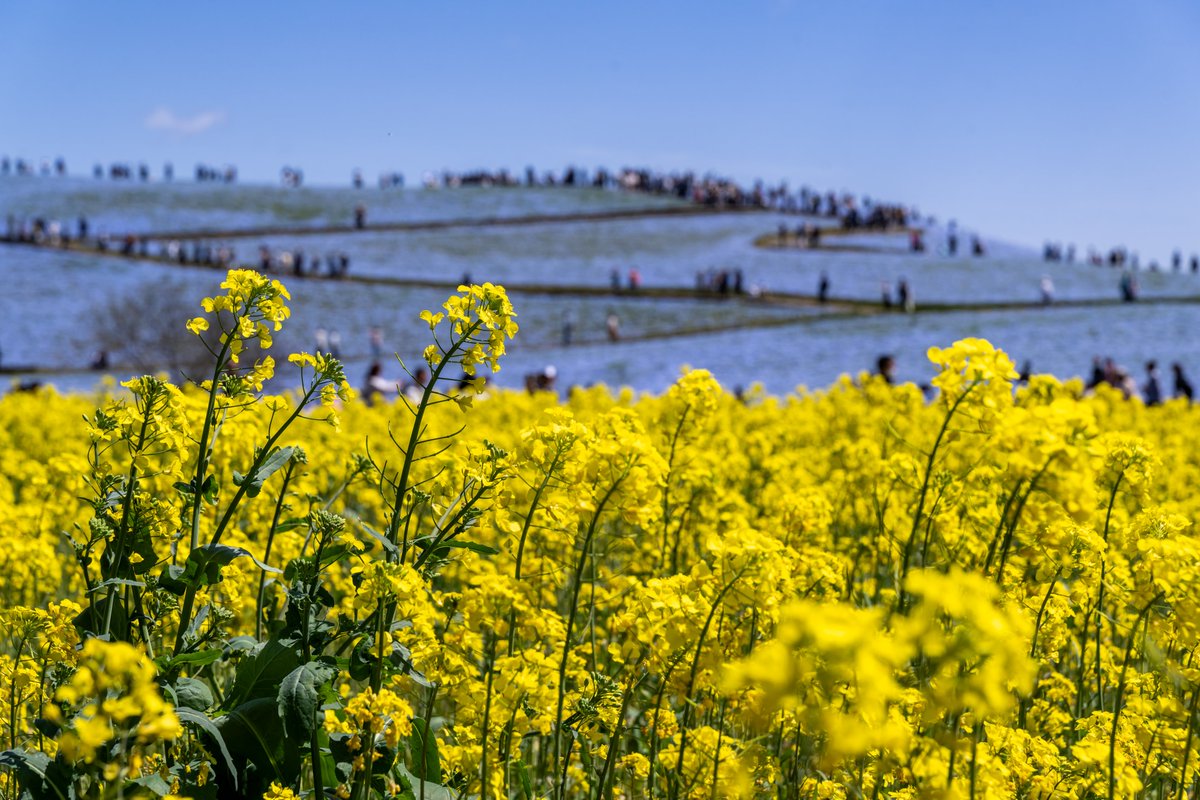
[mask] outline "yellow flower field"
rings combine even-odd
[[[937,400],[863,376],[811,394],[735,399],[703,371],[687,372],[660,398],[578,390],[568,399],[491,390],[475,377],[500,366],[517,317],[500,286],[461,287],[440,312],[421,315],[430,337],[424,363],[433,374],[422,402],[367,407],[351,397],[339,364],[322,353],[254,359],[288,317],[286,289],[252,272],[234,272],[188,328],[213,349],[212,372],[202,386],[181,389],[142,377],[102,398],[13,392],[0,401],[0,626],[0,797],[797,798],[981,798],[1196,797],[1199,772],[1200,543],[1191,524],[1200,514],[1200,413],[1180,400],[1154,408],[1042,376],[1017,389],[1011,358],[978,339],[929,352]],[[261,387],[274,373],[295,378],[296,395],[265,398]]]

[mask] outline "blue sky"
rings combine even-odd
[[[309,182],[345,184],[356,166],[371,180],[384,169],[402,170],[413,181],[426,169],[623,164],[711,170],[747,180],[759,177],[906,201],[989,235],[1038,246],[1047,238],[1103,247],[1124,243],[1148,258],[1167,259],[1172,248],[1200,251],[1200,146],[1200,2],[1029,0],[802,2],[548,2],[433,3],[57,2],[6,2],[0,44],[0,154],[38,160],[63,155],[74,173],[87,173],[94,162],[147,161],[157,173],[167,159],[185,176],[196,162],[238,164],[242,180],[275,181],[283,164],[301,166]]]

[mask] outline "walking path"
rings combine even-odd
[[[689,287],[643,286],[636,290],[614,290],[606,285],[504,282],[505,288],[512,293],[541,296],[602,297],[624,300],[664,300],[726,302],[792,307],[821,308],[836,312],[853,312],[857,314],[906,314],[901,306],[884,307],[879,300],[831,297],[823,304],[815,294],[773,291],[757,296],[746,294],[726,294]],[[922,302],[915,313],[929,313],[1106,307],[1123,305],[1119,297],[1057,300],[1048,306],[1036,299],[969,302]],[[430,277],[409,277],[357,274],[334,277],[312,274],[298,275],[280,272],[270,274],[288,281],[313,281],[416,288],[454,288],[460,283],[457,279]],[[73,243],[66,248],[28,242],[13,242],[0,239],[0,245],[23,246],[55,250],[67,250],[84,254],[157,264],[165,267],[214,272],[225,268],[192,263],[182,264],[162,256],[129,254],[111,250],[103,251]],[[1200,305],[1200,295],[1174,295],[1170,296],[1142,296],[1136,302],[1141,305]]]
[[[419,232],[464,227],[492,227],[638,219],[645,218],[695,216],[737,213],[765,213],[772,210],[764,208],[737,206],[710,206],[687,204],[687,205],[550,214],[533,214],[518,216],[469,217],[438,220],[381,222],[367,224],[360,228],[352,224],[340,225],[285,226],[277,225],[225,230],[211,229],[164,231],[135,234],[138,240],[161,241],[175,240],[186,241],[205,239],[223,240],[285,235],[298,236],[383,232]],[[125,237],[114,235],[109,238],[116,242]]]

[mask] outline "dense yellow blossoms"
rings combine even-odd
[[[1200,412],[1180,400],[1155,408],[1039,375],[1017,388],[1011,359],[980,339],[930,351],[937,400],[863,376],[815,393],[737,401],[703,371],[690,371],[659,398],[579,389],[568,399],[497,391],[471,405],[439,384],[420,403],[377,407],[338,400],[341,426],[279,423],[299,411],[294,397],[255,398],[256,368],[216,373],[223,397],[138,378],[127,400],[12,394],[0,400],[0,523],[10,535],[0,555],[0,749],[0,797],[18,797],[17,783],[53,794],[53,764],[72,771],[76,796],[155,795],[287,797],[1053,798],[1194,796],[1200,773],[1200,671],[1193,656],[1200,643],[1200,452],[1194,437]],[[432,368],[496,366],[516,315],[500,287],[465,287],[426,321],[435,339],[426,357]],[[230,349],[286,318],[285,291],[260,277],[230,274],[226,294],[205,302]],[[295,356],[308,402],[341,389],[340,364],[321,354]]]
[[[74,719],[58,737],[59,749],[68,760],[94,761],[100,748],[117,737],[140,746],[176,739],[181,733],[181,726],[171,706],[164,702],[155,680],[156,670],[145,654],[128,644],[119,642],[110,644],[97,639],[88,639],[80,653],[71,678],[58,687],[50,704],[44,708],[45,717],[52,723],[63,723],[68,713],[74,713]]]

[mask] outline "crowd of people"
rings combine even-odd
[[[6,222],[2,241],[14,243],[32,244],[56,246],[67,246],[73,241],[86,239],[89,231],[87,219],[81,216],[74,232],[60,220],[46,217],[20,218],[11,213],[6,215]]]
[[[755,208],[840,219],[846,227],[880,230],[906,226],[919,216],[915,208],[904,204],[876,202],[871,197],[831,191],[821,192],[805,186],[793,192],[785,181],[769,185],[760,180],[746,187],[732,179],[711,174],[699,175],[693,171],[658,171],[645,168],[625,167],[613,170],[603,167],[590,171],[577,166],[569,166],[560,172],[538,170],[529,165],[521,177],[506,169],[429,172],[425,173],[423,183],[427,188],[452,188],[465,186],[506,187],[586,187],[644,193],[649,195],[673,197],[706,206]]]
[[[348,274],[350,266],[350,257],[345,251],[330,251],[323,256],[315,251],[307,253],[299,249],[281,249],[275,250],[265,245],[259,245],[257,268],[264,273],[279,273],[298,277],[311,276],[322,276],[332,278],[342,278]]]
[[[1091,371],[1087,386],[1090,391],[1103,384],[1119,389],[1127,399],[1134,397],[1140,398],[1146,405],[1156,405],[1170,398],[1184,398],[1191,402],[1194,396],[1193,386],[1187,376],[1181,363],[1176,362],[1171,365],[1171,376],[1169,386],[1160,375],[1157,361],[1152,359],[1144,363],[1144,378],[1140,383],[1123,367],[1119,365],[1110,357],[1102,358],[1098,356],[1093,359]]]
[[[405,180],[403,173],[398,171],[381,172],[378,178],[378,185],[380,189],[404,188]],[[353,188],[358,189],[364,188],[365,182],[361,170],[355,169],[352,174],[352,184]]]
[[[1123,246],[1116,246],[1105,252],[1089,247],[1084,259],[1085,263],[1094,266],[1107,266],[1117,268],[1141,269],[1141,263],[1137,252],[1132,252]],[[1076,249],[1073,243],[1065,246],[1060,243],[1046,242],[1043,247],[1043,260],[1047,262],[1057,262],[1074,263],[1076,259]],[[1171,254],[1170,269],[1175,272],[1183,272],[1185,268],[1185,260],[1182,251],[1177,249]],[[1186,261],[1186,270],[1195,273],[1200,273],[1200,254],[1192,253]],[[1146,267],[1149,271],[1158,271],[1162,268],[1156,260],[1151,260]]]
[[[732,179],[708,173],[699,175],[693,171],[659,171],[646,168],[625,167],[615,170],[602,167],[591,172],[578,166],[568,166],[560,172],[549,170],[540,173],[532,166],[526,168],[523,178],[507,169],[429,172],[424,175],[425,187],[496,186],[500,187],[543,186],[591,187],[674,197],[704,206],[727,208],[750,208],[826,217],[839,220],[844,228],[871,230],[901,229],[920,217],[915,208],[904,204],[876,202],[870,196],[830,191],[820,192],[805,186],[793,192],[785,181],[769,185],[760,180],[746,187]],[[235,183],[238,177],[235,166],[216,167],[197,163],[195,170],[195,182]],[[151,171],[147,164],[112,163],[106,172],[112,180],[151,180]],[[0,174],[30,175],[35,172],[32,162],[0,156]],[[280,182],[285,187],[295,188],[304,185],[304,170],[296,166],[286,165],[280,169]],[[404,175],[396,170],[380,173],[378,184],[381,189],[404,186]],[[360,190],[365,184],[361,170],[355,169],[350,183]],[[52,166],[55,174],[66,175],[65,159],[57,158]],[[163,180],[172,181],[175,172],[169,161],[162,171]],[[105,177],[105,167],[97,163],[93,171],[96,178]],[[42,174],[51,174],[51,163],[42,162]]]
[[[349,273],[350,255],[341,250],[322,253],[294,248],[272,248],[266,245],[259,245],[256,262],[248,264],[239,262],[236,250],[231,244],[201,239],[187,240],[171,239],[161,243],[131,233],[115,237],[100,233],[90,238],[90,224],[86,216],[80,216],[73,229],[59,220],[39,217],[21,221],[11,214],[7,217],[5,231],[0,241],[58,247],[67,247],[74,243],[91,244],[99,253],[112,252],[122,255],[154,258],[182,265],[198,265],[226,269],[236,266],[255,267],[265,273],[276,273],[300,277],[343,278]]]
[[[1096,356],[1093,360],[1089,376],[1085,384],[1086,391],[1093,392],[1103,384],[1121,392],[1125,399],[1137,398],[1148,406],[1158,405],[1170,399],[1184,399],[1190,402],[1194,399],[1194,390],[1181,362],[1172,362],[1170,380],[1160,374],[1158,362],[1152,359],[1145,362],[1143,379],[1139,382],[1128,370],[1116,363],[1113,358]],[[891,384],[896,382],[896,358],[891,354],[883,354],[878,357],[872,374]],[[1032,363],[1026,360],[1019,370],[1018,383],[1028,383],[1032,374]],[[933,390],[931,386],[920,385],[928,398],[932,398]]]
[[[60,176],[66,176],[66,161],[61,157],[56,158],[52,163],[48,160],[43,160],[38,168],[33,162],[22,158],[11,158],[7,156],[0,156],[0,175],[32,176],[39,173],[43,176],[55,175]]]
[[[32,176],[36,175],[65,177],[68,173],[65,159],[59,156],[52,161],[44,160],[36,167],[33,161],[18,157],[0,156],[0,176]],[[92,175],[95,179],[107,178],[114,181],[132,181],[149,182],[152,178],[152,168],[146,163],[112,162],[106,166],[100,163],[93,164]],[[199,183],[210,182],[229,184],[236,183],[238,171],[234,165],[217,166],[197,163],[194,172],[194,180]],[[166,182],[173,182],[175,171],[172,162],[165,162],[161,171],[161,179]]]

